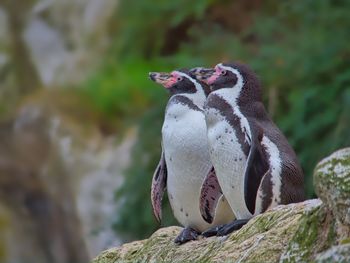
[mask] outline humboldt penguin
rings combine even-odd
[[[285,137],[268,115],[262,102],[262,92],[260,83],[256,75],[248,66],[238,63],[221,64],[216,65],[214,70],[202,80],[210,86],[212,92],[208,97],[204,108],[207,127],[207,132],[211,159],[216,172],[217,180],[237,219],[229,224],[215,227],[203,233],[204,236],[219,235],[225,235],[240,228],[254,216],[263,212],[279,204],[285,204],[303,201],[305,199],[303,185],[303,173],[295,153]],[[209,183],[204,181],[201,197],[200,209],[203,217],[207,222],[211,222],[215,206],[207,206],[211,202],[215,204],[215,200],[221,196],[221,192],[211,193],[209,200],[206,194]],[[200,71],[195,71],[194,74],[200,75]]]
[[[234,218],[232,211],[222,194],[217,198],[216,211],[213,211],[213,219],[211,223],[207,223],[202,217],[199,208],[199,202],[201,186],[205,178],[210,182],[216,179],[214,168],[210,160],[208,142],[206,132],[206,126],[203,108],[209,89],[192,78],[187,70],[179,70],[169,73],[150,73],[150,79],[162,85],[169,91],[171,96],[166,107],[164,121],[162,129],[162,152],[159,164],[153,176],[151,195],[153,211],[157,220],[161,221],[161,205],[162,197],[166,189],[173,213],[178,222],[185,227],[175,240],[175,243],[181,244],[191,240],[195,240],[201,232],[206,230],[214,226],[231,222]],[[221,189],[217,188],[215,193],[221,192]]]

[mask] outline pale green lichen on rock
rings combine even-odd
[[[330,247],[334,240],[335,232],[334,228],[334,224],[331,213],[322,205],[312,210],[307,212],[301,219],[299,227],[294,235],[291,240],[285,252],[282,254],[280,262],[309,262],[314,259],[315,255],[321,251]]]
[[[346,263],[350,262],[350,244],[346,244],[348,245],[343,245],[335,246],[317,256],[315,262],[318,263],[324,263],[333,262],[342,263]]]
[[[254,218],[245,226],[240,230],[227,237],[220,237],[202,238],[197,241],[187,243],[181,246],[174,244],[174,240],[181,230],[181,227],[171,227],[163,228],[157,231],[148,239],[139,241],[135,247],[135,242],[130,243],[117,248],[105,251],[94,260],[95,263],[134,262],[233,262],[239,261],[244,262],[278,262],[281,255],[288,244],[291,237],[296,231],[299,226],[299,222],[305,213],[309,213],[308,210],[318,209],[321,203],[319,200],[310,200],[302,203],[279,206],[265,213]]]
[[[110,263],[114,262],[119,259],[119,254],[118,249],[114,248],[113,248],[102,252],[95,260],[98,260],[99,263]]]
[[[342,197],[347,198],[350,196],[350,148],[345,148],[334,153],[328,157],[324,159],[317,165],[315,169],[314,178],[315,186],[317,193],[323,201],[332,202],[327,204],[331,205],[334,202],[331,200]]]
[[[316,192],[328,208],[333,212],[337,226],[338,240],[340,242],[345,239],[350,235],[350,148],[345,148],[334,153],[320,162],[316,167],[314,177]]]
[[[243,247],[242,251],[237,256],[234,260],[241,260],[244,254],[244,261],[260,261],[277,262],[289,241],[291,235],[293,235],[297,228],[301,217],[304,212],[305,207],[310,205],[310,202],[303,203],[284,206],[280,206],[272,210],[267,212],[262,216],[258,216],[250,223],[250,227],[245,228],[232,234],[229,239],[233,243],[226,242],[225,246],[232,251],[232,247]],[[246,246],[239,245],[247,243]]]
[[[350,207],[350,147],[336,152],[324,159],[316,166],[314,174],[314,182],[317,193],[324,202],[324,205],[319,210],[309,214],[305,218],[301,223],[300,227],[291,241],[285,253],[281,256],[281,261],[286,262],[307,262],[315,259],[318,253],[327,249],[336,243],[337,234],[336,233],[336,221],[346,222],[348,207]]]

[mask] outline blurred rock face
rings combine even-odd
[[[109,35],[105,34],[109,20],[115,9],[117,1],[109,0],[103,0],[97,1],[93,0],[83,1],[79,0],[69,1],[68,0],[60,1],[43,0],[37,2],[30,12],[29,19],[24,31],[24,38],[26,43],[30,50],[34,62],[43,83],[48,86],[55,85],[59,85],[76,84],[83,80],[87,73],[97,64],[99,56],[106,46],[106,39]]]
[[[65,120],[63,116],[36,105],[29,104],[22,107],[14,119],[6,123],[2,123],[0,129],[0,194],[1,198],[0,207],[0,218],[10,218],[7,222],[6,230],[0,234],[7,247],[4,258],[11,262],[86,262],[102,250],[106,248],[120,243],[119,239],[110,228],[114,213],[117,208],[114,198],[114,191],[120,186],[122,170],[129,164],[130,150],[136,136],[132,132],[120,145],[114,139],[101,136],[98,132],[90,127],[80,128],[79,124]]]
[[[48,130],[49,121],[43,113],[35,108],[26,108],[20,111],[16,119],[7,123],[5,127],[1,127],[1,133],[0,174],[1,178],[0,187],[1,203],[8,208],[11,219],[10,229],[12,233],[8,238],[8,246],[12,250],[7,258],[11,262],[21,262],[25,261],[32,262],[86,262],[88,256],[81,233],[80,224],[75,208],[69,183],[65,178],[67,173],[62,166],[58,165],[53,169],[48,169],[47,163],[59,163],[60,159],[49,137]],[[49,185],[49,181],[60,179],[60,185]],[[55,187],[60,189],[60,194],[55,191]],[[73,229],[76,231],[74,235]]]
[[[110,228],[117,205],[114,200],[114,193],[121,183],[122,172],[129,162],[131,148],[137,136],[131,132],[124,141],[116,143],[115,135],[104,136],[94,125],[87,126],[82,119],[75,119],[62,113],[59,108],[51,107],[50,102],[36,94],[29,102],[22,102],[16,113],[0,124],[0,261],[15,262],[86,262],[103,249],[120,243],[119,239]],[[0,4],[0,95],[8,105],[14,105],[21,97],[41,88],[57,87],[78,85],[97,64],[108,43],[107,25],[116,7],[117,1],[111,0],[65,0],[61,1],[45,0],[34,1],[4,0]]]
[[[46,86],[73,85],[80,83],[94,67],[99,63],[99,59],[107,46],[108,41],[107,26],[118,2],[113,0],[89,0],[85,1],[79,0],[74,0],[70,1],[66,0],[60,1],[46,0],[34,1],[22,8],[20,3],[15,0],[13,6],[17,6],[21,7],[17,9],[18,14],[23,18],[22,23],[24,24],[19,24],[20,34],[26,46],[40,78],[42,83]],[[0,5],[0,45],[8,45],[11,33],[8,28],[10,18],[9,11],[11,4],[4,4],[4,6]],[[3,59],[7,56],[6,51],[0,50],[0,67]]]

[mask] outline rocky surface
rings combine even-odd
[[[334,153],[320,162],[316,167],[314,176],[316,192],[326,205],[328,209],[333,211],[337,226],[337,231],[339,242],[342,242],[343,239],[347,239],[350,235],[350,148],[345,148]]]
[[[219,237],[203,238],[180,246],[175,245],[173,241],[181,229],[180,227],[170,227],[159,229],[148,239],[125,244],[120,247],[112,248],[103,252],[92,261],[96,263],[129,262],[220,262],[228,261],[243,262],[350,262],[350,236],[347,230],[349,217],[350,183],[350,148],[336,152],[320,162],[315,169],[315,186],[321,199],[308,200],[301,203],[279,206],[256,217],[241,229],[227,237]]]
[[[131,131],[126,134],[123,140],[117,140],[115,134],[105,135],[95,126],[93,121],[78,122],[73,114],[68,114],[62,109],[58,111],[57,106],[49,107],[43,104],[44,98],[35,97],[28,101],[20,108],[14,118],[5,123],[0,123],[0,262],[86,262],[103,250],[111,246],[117,246],[121,242],[117,234],[109,228],[119,207],[114,198],[114,191],[122,184],[123,171],[129,165],[131,149],[136,138],[136,133]],[[82,114],[88,114],[85,109]],[[73,105],[79,105],[76,101]]]
[[[227,260],[231,260],[235,262],[251,261],[272,262],[277,262],[288,244],[290,239],[299,228],[302,222],[311,214],[317,213],[320,209],[322,204],[320,200],[316,199],[301,203],[284,206],[279,206],[263,214],[256,217],[240,230],[227,237],[217,237],[205,238],[179,246],[173,243],[173,239],[180,233],[181,227],[173,227],[163,228],[154,233],[149,239],[126,244],[118,248],[113,248],[104,252],[93,261],[99,263],[122,261],[139,261],[144,262],[148,261],[155,262],[159,261],[172,262],[190,262],[194,261],[201,262],[209,261],[214,262],[221,262]]]
[[[342,263],[348,263],[350,258],[350,244],[345,244],[347,245],[342,245],[334,246],[328,250],[322,253],[316,257],[316,262],[319,263],[333,262]]]
[[[109,48],[111,35],[107,33],[119,1],[111,0],[64,0],[60,1],[46,0],[8,0],[0,2],[0,159],[0,262],[85,262],[107,247],[120,245],[119,236],[110,229],[119,205],[115,202],[114,193],[121,183],[123,171],[129,164],[131,149],[136,138],[135,132],[124,132],[128,135],[123,139],[103,121],[99,121],[95,110],[82,97],[78,98],[70,87],[80,87],[100,64],[103,54]]]
[[[110,0],[89,0],[85,1],[73,0],[54,1],[50,0],[39,0],[29,11],[28,20],[24,29],[24,38],[25,42],[28,47],[37,70],[44,85],[50,86],[57,85],[78,84],[84,79],[91,68],[98,63],[98,58],[106,47],[106,39],[109,34],[105,34],[109,22],[116,7],[118,1]],[[66,29],[63,35],[62,28]]]

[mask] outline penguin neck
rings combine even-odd
[[[185,96],[193,101],[194,104],[201,109],[203,109],[207,96],[204,87],[197,81],[191,78],[190,77],[190,81],[195,85],[196,91],[195,93],[191,93],[185,94],[183,95]]]
[[[196,106],[201,110],[203,109],[206,100],[206,96],[203,91],[199,90],[198,90],[194,93],[182,93],[174,94],[171,98],[171,99],[175,99],[178,97],[184,97],[188,99]]]
[[[262,93],[260,84],[259,80],[255,77],[247,77],[249,78],[245,78],[244,86],[241,87],[240,93],[237,99],[237,105],[238,105],[243,108],[247,105],[250,105],[255,102],[262,102]]]
[[[206,100],[206,96],[203,91],[197,90],[197,92],[196,93],[188,94],[184,94],[182,95],[192,100],[195,105],[202,109],[203,109]]]
[[[238,107],[239,105],[239,98],[241,93],[242,87],[237,87],[235,88],[223,88],[212,92],[212,94],[215,94],[219,96],[225,100],[232,108]]]
[[[262,101],[261,96],[261,91],[260,86],[258,87],[251,87],[251,83],[247,82],[245,82],[240,85],[233,87],[224,88],[217,90],[213,92],[212,93],[216,94],[223,98],[233,107],[237,107],[244,108],[245,106],[255,102],[260,102]]]
[[[240,103],[239,105],[243,84],[242,86],[233,88],[223,88],[215,91],[210,94],[214,94],[217,96],[221,97],[231,108],[233,114],[238,117],[239,121],[239,125],[243,134],[245,134],[245,140],[250,146],[252,136],[251,129],[247,119],[245,115],[245,112],[241,110]]]

